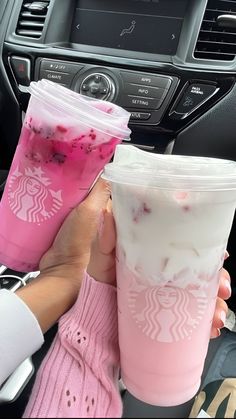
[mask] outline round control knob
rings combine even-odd
[[[93,73],[85,77],[80,86],[80,93],[84,95],[98,99],[107,100],[112,100],[115,94],[115,85],[113,81],[110,77],[105,74],[101,73]]]

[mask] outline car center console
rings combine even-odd
[[[41,1],[25,0],[0,0],[0,192],[15,151],[28,101],[30,81],[44,78],[61,84],[81,94],[114,102],[128,110],[130,114],[131,142],[151,151],[222,157],[236,160],[235,136],[236,128],[236,89],[235,85],[236,65],[236,29],[235,24],[236,0],[45,0]],[[236,269],[236,258],[232,257],[235,251],[236,223],[229,248],[232,277]],[[5,277],[0,286],[14,290],[21,286],[21,281],[13,281]],[[15,384],[8,400],[12,401],[18,390]],[[5,267],[0,267],[0,273],[12,275]],[[6,399],[5,393],[0,393],[0,399]],[[23,277],[24,281],[32,277]]]
[[[221,100],[232,89],[235,80],[234,73],[236,67],[234,51],[230,51],[230,44],[219,47],[216,41],[210,39],[211,33],[220,33],[220,37],[231,40],[235,29],[227,28],[223,20],[219,25],[218,21],[230,6],[228,13],[229,19],[236,9],[236,2],[205,0],[75,0],[15,1],[9,0],[2,11],[8,18],[5,28],[2,56],[5,76],[22,110],[26,109],[29,96],[28,87],[31,80],[46,78],[88,96],[113,101],[131,112],[130,125],[132,132],[132,142],[153,149],[164,150],[169,142]]]
[[[18,141],[24,115],[28,103],[30,81],[46,78],[88,96],[112,101],[126,108],[130,113],[131,142],[148,150],[180,154],[203,155],[236,160],[235,136],[236,128],[235,110],[236,106],[236,30],[235,26],[236,0],[45,0],[41,1],[25,0],[0,0],[0,83],[0,170],[8,170]],[[232,243],[231,254],[236,246]]]

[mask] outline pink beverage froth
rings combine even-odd
[[[121,140],[111,135],[86,126],[78,122],[78,126],[73,128],[58,124],[48,126],[28,115],[26,118],[12,164],[2,199],[0,203],[0,262],[13,269],[24,272],[37,270],[40,258],[50,246],[58,230],[69,211],[84,199],[96,178],[105,165],[112,157],[115,147]]]

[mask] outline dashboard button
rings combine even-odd
[[[157,87],[165,89],[169,89],[171,85],[172,80],[170,77],[164,76],[159,76],[147,74],[139,73],[134,73],[121,71],[121,75],[124,81],[125,82],[129,83],[138,84],[149,86]]]
[[[99,92],[103,95],[106,95],[108,92],[108,88],[106,87],[100,87],[100,88]]]
[[[74,76],[75,75],[71,74],[60,72],[46,70],[41,70],[40,73],[40,79],[46,79],[54,82],[63,84],[69,87],[70,87],[72,80]]]
[[[89,91],[89,85],[87,84],[83,84],[81,87],[81,89],[84,93],[85,92]]]
[[[141,112],[131,112],[130,120],[133,121],[143,121],[147,120],[151,117],[151,113]]]
[[[92,95],[97,95],[97,93],[100,93],[100,89],[99,85],[93,85],[90,87],[90,91]]]
[[[147,86],[134,84],[125,84],[124,88],[126,93],[129,95],[132,95],[144,97],[148,97],[165,100],[164,99],[169,90],[160,88]]]
[[[100,83],[102,80],[100,75],[95,75],[94,78],[94,82],[96,83]]]
[[[216,86],[211,84],[197,83],[192,83],[186,88],[180,97],[179,101],[177,103],[171,111],[170,115],[175,119],[184,119],[198,108],[203,104],[216,93],[220,89]]]
[[[115,85],[113,81],[113,79],[106,74],[95,73],[91,73],[85,77],[80,86],[80,93],[90,97],[93,97],[97,99],[108,100],[112,100],[113,97],[115,92]]]
[[[30,77],[31,63],[29,59],[15,56],[12,56],[10,62],[11,60],[11,64],[14,75],[18,84],[25,86],[29,86],[30,82]]]
[[[146,98],[135,96],[128,96],[124,98],[122,102],[122,105],[130,108],[147,109],[158,109],[161,105],[162,101],[157,99],[151,98]]]
[[[41,62],[40,70],[43,71],[54,71],[72,74],[74,75],[79,71],[81,70],[82,66],[73,63],[54,60],[52,60],[42,59]]]

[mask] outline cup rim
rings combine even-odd
[[[86,113],[81,110],[78,110],[70,104],[60,98],[56,97],[48,91],[42,90],[42,86],[41,88],[39,82],[30,82],[30,92],[31,96],[42,102],[48,106],[55,108],[59,110],[69,114],[71,118],[80,120],[82,115],[87,119],[80,122],[85,125],[91,127],[92,122],[97,122],[98,126],[96,126],[96,129],[107,134],[104,130],[105,128],[114,130],[114,125],[112,125],[112,120],[110,124],[105,121],[102,128],[98,125],[102,125],[100,119],[86,115]],[[130,136],[131,131],[127,126],[127,129],[120,128],[115,126],[116,133],[113,134],[109,133],[110,135],[123,140]],[[91,121],[90,125],[87,120]]]
[[[137,186],[151,188],[155,189],[170,190],[201,191],[219,191],[236,190],[236,162],[235,165],[235,169],[234,173],[229,173],[218,175],[190,175],[189,173],[185,175],[181,174],[166,173],[165,171],[158,170],[155,172],[152,168],[148,169],[143,167],[142,164],[119,165],[113,162],[105,165],[102,178],[112,183],[119,184],[123,184],[131,186]]]

